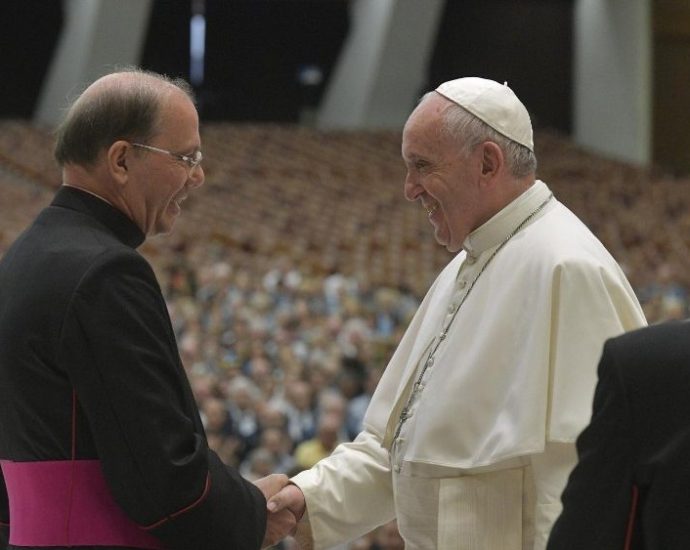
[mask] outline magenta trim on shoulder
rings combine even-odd
[[[10,544],[18,546],[119,546],[155,550],[164,550],[162,543],[127,517],[114,500],[105,480],[98,460],[16,462],[0,460],[0,465],[6,482],[10,511]]]

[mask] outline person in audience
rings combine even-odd
[[[690,371],[690,348],[686,343],[690,335],[690,324],[685,321],[664,323],[629,333],[607,341],[598,367],[599,379],[595,394],[591,422],[577,439],[578,462],[562,495],[563,511],[555,523],[548,544],[548,550],[613,549],[690,549],[690,527],[687,518],[690,507],[690,470],[687,465],[690,458]]]
[[[367,370],[364,386],[364,391],[349,401],[347,408],[345,426],[349,439],[352,440],[362,431],[363,425],[363,420],[372,397],[379,382],[382,375],[382,369],[378,367],[373,367]]]
[[[242,448],[241,459],[245,458],[246,454],[255,448],[258,444],[260,428],[256,407],[256,403],[259,396],[259,390],[250,379],[243,377],[238,377],[231,382],[229,389],[229,412],[233,429],[233,433],[237,434],[242,443]]]
[[[216,397],[209,397],[203,401],[200,411],[205,431],[207,434],[218,434],[222,436],[233,435],[233,426],[230,414],[224,400]]]
[[[274,455],[268,450],[262,447],[257,447],[251,451],[241,467],[240,470],[244,478],[251,481],[255,481],[268,476],[277,470],[277,464]]]
[[[342,428],[342,417],[334,413],[329,413],[324,415],[319,419],[317,431],[314,437],[299,444],[295,450],[295,459],[296,465],[302,469],[306,469],[310,468],[320,460],[330,455],[337,445],[341,440],[340,435]]]
[[[5,253],[0,264],[0,464],[0,525],[11,547],[91,548],[256,549],[275,542],[275,534],[295,525],[292,513],[273,515],[281,529],[267,528],[266,499],[287,482],[287,476],[270,476],[252,485],[209,450],[199,413],[180,359],[166,305],[152,268],[136,250],[147,237],[171,231],[187,200],[204,182],[198,116],[188,84],[152,73],[134,70],[108,74],[90,85],[73,103],[58,131],[55,157],[62,167],[63,183],[52,202]]]
[[[303,380],[297,380],[288,385],[287,391],[287,398],[288,402],[286,411],[288,420],[288,431],[293,441],[297,444],[309,439],[315,434],[317,421],[314,409],[314,405],[313,388],[309,383]]]
[[[403,133],[402,154],[407,170],[403,194],[426,210],[437,241],[456,255],[439,275],[417,311],[381,379],[366,413],[363,430],[353,442],[343,443],[311,469],[301,473],[269,501],[269,510],[289,509],[301,520],[297,535],[308,547],[325,548],[354,538],[395,518],[407,549],[456,548],[544,549],[551,526],[560,511],[560,493],[576,460],[574,440],[589,419],[589,409],[596,379],[596,362],[605,339],[645,324],[642,310],[621,268],[587,227],[554,197],[547,184],[537,179],[531,124],[527,110],[508,86],[489,80],[471,77],[448,81],[424,96],[407,121]]]
[[[291,446],[286,432],[276,427],[269,427],[262,430],[260,441],[260,447],[269,451],[272,455],[275,462],[274,472],[288,474],[295,466],[295,461],[291,453]]]

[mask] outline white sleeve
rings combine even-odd
[[[622,274],[609,265],[582,261],[563,262],[554,273],[553,294],[554,302],[551,325],[551,384],[547,433],[546,440],[554,442],[574,442],[579,433],[586,427],[590,420],[593,395],[597,380],[597,367],[605,341],[626,331],[638,328],[646,324],[643,313],[632,290]]]
[[[534,513],[535,535],[534,550],[544,550],[552,527],[562,510],[561,494],[567,482],[569,476],[577,461],[577,455],[575,443],[547,443],[543,453],[535,454],[530,457],[533,473],[536,500]]]
[[[290,480],[304,492],[315,549],[324,549],[355,538],[395,518],[391,471],[388,451],[381,447],[379,439],[365,429],[354,441],[339,445],[329,457],[322,460],[309,470],[300,473]]]

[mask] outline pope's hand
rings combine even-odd
[[[268,510],[275,513],[288,509],[294,516],[298,522],[304,514],[306,508],[306,504],[304,495],[300,488],[293,484],[288,484],[268,500]]]
[[[290,534],[294,532],[298,520],[290,509],[272,510],[269,505],[265,536],[262,544],[262,548],[266,548],[275,544]],[[273,474],[253,482],[262,492],[268,502],[277,493],[287,485],[288,481],[287,475],[279,474]]]
[[[292,534],[294,536],[300,550],[313,550],[314,544],[311,528],[307,518],[305,518],[306,506],[305,498],[303,493],[299,487],[293,484],[288,484],[270,499],[268,503],[268,509],[280,513],[286,511],[290,511],[294,516],[298,523],[297,527]]]

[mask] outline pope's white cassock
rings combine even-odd
[[[353,442],[340,445],[330,457],[292,479],[304,492],[315,548],[326,548],[354,538],[396,517],[408,550],[458,549],[462,550],[544,549],[550,528],[561,510],[560,494],[576,461],[574,440],[589,421],[598,361],[605,339],[645,324],[643,312],[621,269],[588,228],[553,196],[545,183],[538,181],[524,193],[467,237],[461,252],[443,270],[426,295],[382,377],[366,415],[363,432]]]

